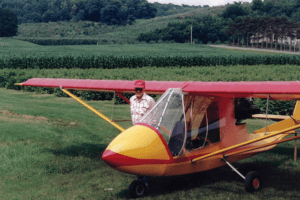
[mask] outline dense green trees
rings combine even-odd
[[[138,39],[140,41],[146,41],[146,42],[162,40],[163,41],[172,41],[182,43],[190,41],[191,31],[191,25],[192,27],[192,33],[193,41],[197,43],[204,43],[220,41],[225,41],[229,38],[225,34],[223,29],[224,27],[223,22],[220,17],[208,15],[205,15],[200,17],[185,21],[186,22],[179,22],[171,23],[164,29],[158,29],[153,32],[141,34]]]
[[[296,21],[300,22],[300,0],[275,0],[277,1],[271,0],[263,0],[265,1],[259,0],[254,0],[252,1],[251,10],[251,14],[252,16],[256,15],[260,16],[279,17],[284,15],[290,19],[296,20]]]
[[[206,43],[213,42],[221,42],[232,41],[233,46],[235,44],[244,46],[245,44],[248,46],[251,38],[253,42],[252,46],[260,47],[265,48],[273,47],[276,42],[275,49],[285,50],[288,42],[289,43],[288,48],[291,51],[292,45],[296,45],[290,41],[296,38],[300,38],[300,25],[296,22],[300,22],[300,0],[279,0],[275,1],[271,0],[253,0],[252,4],[244,4],[235,2],[227,5],[223,12],[218,14],[210,13],[205,16],[192,17],[188,20],[181,22],[169,24],[167,28],[160,30],[155,30],[154,32],[141,34],[138,39],[141,41],[156,41],[160,40],[164,41],[173,40],[176,42],[190,42],[190,28],[193,24],[193,41],[198,42]],[[276,45],[280,42],[280,46]]]
[[[137,19],[176,14],[184,12],[193,11],[190,15],[183,15],[178,17],[178,22],[172,22],[165,28],[146,33],[141,34],[138,40],[143,41],[159,41],[190,42],[191,32],[191,25],[193,28],[192,36],[195,43],[216,43],[230,41],[234,44],[242,45],[249,44],[250,38],[255,42],[257,48],[261,38],[267,38],[266,43],[259,46],[268,48],[271,43],[280,43],[280,46],[275,44],[275,48],[285,49],[286,45],[282,42],[287,40],[288,37],[292,39],[300,37],[300,30],[298,29],[300,21],[300,0],[253,0],[251,4],[244,4],[235,2],[232,4],[227,4],[224,10],[220,13],[217,9],[206,6],[196,6],[165,4],[155,3],[151,4],[144,0],[42,0],[0,0],[0,8],[9,8],[16,14],[19,23],[32,22],[66,21],[73,20],[77,21],[82,20],[88,20],[103,23],[110,25],[130,25]],[[291,44],[287,47],[291,50]]]
[[[243,6],[242,6],[241,2],[237,3],[238,2],[234,2],[234,4],[228,5],[224,11],[221,16],[226,20],[230,19],[234,20],[238,17],[241,16],[245,16],[249,14],[249,13],[248,9]]]
[[[280,42],[280,50],[284,49],[286,43],[289,43],[289,49],[291,52],[292,44],[288,39],[289,38],[292,40],[296,38],[300,40],[300,25],[295,21],[288,20],[287,16],[277,17],[269,17],[271,16],[257,17],[258,16],[252,17],[248,16],[246,17],[237,17],[235,21],[230,21],[225,29],[225,33],[232,36],[234,38],[238,38],[238,43],[240,38],[244,41],[244,37],[247,36],[247,43],[249,40],[249,35],[253,36],[252,37],[253,43],[256,43],[256,47],[258,47],[260,40],[265,40],[265,48],[273,48],[273,45],[276,41],[275,49],[277,49],[277,43]],[[264,48],[264,43],[262,42],[261,48]]]
[[[152,5],[156,8],[157,11],[155,16],[157,17],[162,16],[166,16],[171,15],[188,12],[195,11],[196,9],[200,9],[203,7],[201,6],[191,6],[182,4],[181,6],[179,5],[175,5],[170,3],[168,4],[163,4],[156,2],[155,1]]]
[[[7,9],[4,9],[0,8],[0,37],[8,37],[16,35],[18,27],[18,21],[16,15],[11,11]]]
[[[83,20],[87,20],[109,24],[114,24],[123,25],[130,24],[137,19],[144,18],[154,18],[156,13],[156,8],[150,4],[145,0],[74,0],[0,0],[0,7],[11,9],[17,16],[19,23],[36,22],[45,22],[68,21],[72,19],[76,21]]]

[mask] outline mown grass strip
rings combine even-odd
[[[107,146],[119,132],[114,128],[104,122],[72,99],[62,98],[57,98],[52,95],[43,95],[0,88],[0,108],[9,109],[8,113],[0,113],[0,117],[12,113],[17,115],[16,117],[27,114],[36,117],[48,118],[48,122],[36,124],[24,122],[0,121],[1,132],[0,139],[0,148],[1,152],[0,161],[0,176],[1,186],[0,199],[126,199],[130,198],[128,188],[130,182],[136,179],[135,175],[126,174],[112,169],[101,159],[101,155]],[[292,161],[293,153],[293,142],[282,144],[272,150],[233,164],[244,174],[255,169],[262,174],[265,186],[262,191],[252,194],[245,192],[243,180],[226,166],[225,167],[199,173],[181,176],[169,177],[153,177],[149,178],[150,194],[143,199],[211,199],[222,200],[225,196],[229,199],[296,199],[300,198],[298,183],[299,171],[299,162]],[[95,108],[100,109],[105,113],[111,113],[111,102],[105,101],[92,101],[91,103]],[[120,118],[125,116],[130,118],[129,105],[117,105],[115,109],[115,117]],[[252,131],[265,125],[265,120],[245,120]],[[77,122],[76,126],[70,126],[70,122]],[[132,123],[126,122],[125,126],[129,127]]]

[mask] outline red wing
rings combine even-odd
[[[250,97],[255,98],[267,98],[269,93],[273,99],[284,100],[300,99],[300,81],[282,81],[272,82],[268,81],[264,82],[191,82],[169,81],[146,81],[146,92],[150,94],[162,94],[169,88],[183,88],[183,92],[201,94],[211,96],[215,96],[235,98],[246,98]],[[126,80],[100,80],[78,79],[63,79],[41,78],[32,78],[21,84],[24,86],[47,87],[57,88],[61,87],[67,89],[91,91],[103,91],[112,92],[114,91],[122,93],[134,93],[134,81]]]
[[[88,91],[101,91],[114,92],[114,91],[122,93],[134,93],[134,81],[124,80],[101,80],[79,79],[63,79],[41,78],[32,78],[21,84],[23,86],[46,87],[57,88],[61,87],[67,89],[81,90]],[[146,87],[145,89],[148,94],[161,94],[165,92],[169,88],[182,88],[186,86],[189,82],[163,81],[146,81]]]
[[[184,91],[190,93],[200,93],[204,95],[215,96],[227,97],[238,98],[246,98],[250,97],[255,98],[267,98],[269,94],[273,99],[284,100],[300,99],[300,81],[280,81],[274,82],[266,81],[264,82],[193,82],[184,88]]]

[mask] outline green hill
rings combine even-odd
[[[185,21],[199,16],[208,14],[215,15],[221,13],[225,8],[225,6],[218,6],[214,7],[209,7],[205,8],[197,9],[191,12],[183,13],[160,17],[156,17],[151,19],[140,19],[131,25],[124,26],[112,25],[111,26],[99,23],[89,21],[69,22],[60,22],[38,23],[28,23],[20,24],[18,28],[18,33],[15,39],[26,40],[31,38],[38,39],[95,39],[101,44],[131,44],[138,43],[137,38],[142,33],[148,33],[153,31],[157,29],[162,29],[166,28],[169,23],[180,22],[185,22]]]

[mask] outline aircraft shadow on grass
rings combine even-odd
[[[162,195],[171,194],[177,191],[185,191],[192,190],[203,187],[209,191],[218,193],[223,192],[229,192],[239,194],[244,192],[247,194],[244,190],[244,180],[227,166],[223,166],[219,168],[192,174],[167,177],[150,177],[148,181],[149,185],[151,185],[148,196],[153,197]],[[269,161],[265,161],[259,158],[257,161],[252,161],[241,163],[233,163],[234,166],[244,175],[251,171],[255,171],[259,172],[262,178],[263,182],[262,181],[263,186],[262,190],[272,189],[275,191],[282,191],[284,195],[287,192],[296,192],[299,196],[295,196],[296,199],[300,199],[299,184],[300,171],[294,170],[286,170],[279,167],[289,159],[281,159],[277,161],[273,159]],[[284,147],[276,147],[280,149],[269,151],[270,155],[279,153],[288,157],[293,158],[293,149]],[[117,193],[117,197],[130,198],[129,191],[125,189]],[[228,183],[242,188],[237,190],[234,186],[228,188]],[[284,198],[290,198],[290,196],[281,196]],[[221,184],[212,185],[219,182]]]
[[[107,167],[105,163],[101,161],[101,157],[107,145],[98,144],[83,143],[79,145],[74,145],[60,149],[56,150],[52,149],[48,149],[46,150],[54,155],[54,158],[45,166],[46,170],[49,174],[57,173],[62,174],[66,174],[75,171],[82,172],[91,171],[98,168]]]
[[[48,149],[49,151],[50,152],[57,156],[62,155],[74,157],[82,156],[88,158],[94,159],[95,158],[100,158],[102,154],[106,148],[107,145],[102,144],[98,144],[82,143],[82,144],[78,146],[74,145],[58,150]]]

